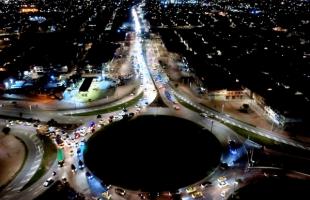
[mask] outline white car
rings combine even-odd
[[[47,179],[43,184],[44,187],[47,187],[51,185],[54,181],[51,177]]]
[[[179,106],[176,104],[174,104],[173,107],[175,110],[180,110],[180,106]]]
[[[205,113],[200,113],[201,116],[207,118],[209,116]]]
[[[121,116],[114,116],[114,121],[117,121],[123,119],[123,116],[119,115]]]
[[[226,191],[222,191],[220,194],[221,197],[225,197],[226,195]]]

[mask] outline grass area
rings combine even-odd
[[[44,151],[42,160],[40,165],[37,171],[36,172],[29,181],[22,189],[23,190],[29,187],[30,186],[42,177],[49,168],[51,164],[55,161],[57,152],[57,149],[54,143],[48,137],[44,136],[42,136],[41,139],[43,146]]]
[[[305,156],[309,156],[310,153],[306,150],[301,149],[284,143],[278,142],[274,140],[257,134],[239,127],[233,125],[225,122],[221,122],[230,128],[242,137],[247,138],[257,143],[265,146],[268,148],[283,152],[289,153],[297,155]]]
[[[96,115],[106,113],[113,112],[119,110],[120,110],[125,107],[129,107],[137,103],[142,96],[143,96],[143,92],[142,91],[139,95],[134,98],[133,99],[121,104],[96,110],[87,112],[72,114],[72,116],[85,116]]]
[[[16,176],[17,176],[24,166],[25,163],[28,155],[28,149],[24,141],[21,139],[15,136],[16,139],[20,141],[23,145],[25,149],[25,156],[23,160],[23,162],[21,166],[15,174],[11,179],[12,180],[10,180],[6,183],[4,185],[0,186],[0,191],[1,191],[12,181],[13,181]]]
[[[179,97],[175,96],[179,103],[183,105],[185,107],[193,111],[201,113],[202,111],[199,109],[193,106],[181,99]]]

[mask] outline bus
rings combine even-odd
[[[57,156],[58,166],[61,167],[63,166],[64,162],[64,152],[62,148],[58,148],[57,151]]]

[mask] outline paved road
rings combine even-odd
[[[35,128],[28,126],[15,125],[11,127],[11,133],[22,140],[25,144],[28,151],[27,157],[23,167],[18,174],[4,189],[0,194],[1,199],[10,199],[14,196],[19,193],[19,192],[23,187],[31,178],[40,166],[42,160],[43,152],[43,147],[41,142],[37,136],[36,137],[36,133]],[[2,129],[6,124],[5,120],[1,120],[1,124],[0,129]]]

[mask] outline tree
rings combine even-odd
[[[56,120],[52,119],[50,119],[47,123],[48,126],[56,126],[58,123]]]
[[[2,130],[2,132],[6,135],[8,135],[10,132],[11,128],[8,127],[4,127]]]

